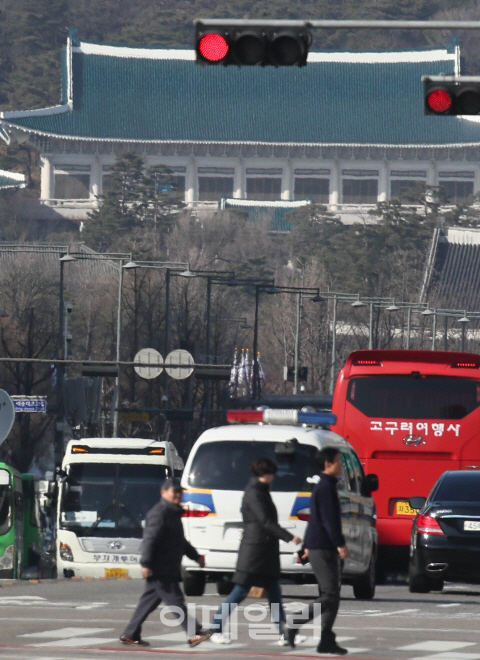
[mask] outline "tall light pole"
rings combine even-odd
[[[70,250],[70,246],[66,245],[34,243],[0,242],[0,253],[9,254],[27,253],[40,255],[44,254],[48,254],[53,256],[57,255],[65,260],[60,261],[59,292],[59,307],[58,330],[55,354],[58,360],[64,357],[63,353],[64,339],[63,335],[64,313],[64,277],[63,266],[65,262],[75,260],[65,258],[68,254]],[[59,364],[56,373],[56,424],[54,438],[54,457],[55,467],[60,466],[63,456],[63,438],[64,406],[63,397],[64,365]]]
[[[296,296],[296,326],[295,333],[294,356],[294,375],[293,394],[298,394],[298,375],[300,359],[300,333],[301,319],[302,299],[307,298],[314,302],[324,302],[326,299],[319,294],[319,289],[314,287],[298,287],[277,285],[274,287],[275,291],[269,291],[267,288],[267,293],[280,293],[292,294]]]
[[[143,269],[148,270],[160,270],[165,271],[165,318],[163,344],[164,359],[168,355],[170,344],[170,279],[172,274],[183,274],[184,277],[193,277],[194,275],[191,270],[188,262],[151,261],[143,261],[131,260],[123,266],[124,269],[129,270]],[[168,375],[165,371],[162,375],[163,379],[164,396],[168,398]]]
[[[206,279],[207,283],[206,300],[206,328],[205,349],[206,353],[205,360],[205,364],[210,364],[211,358],[211,304],[212,284],[227,284],[236,278],[234,271],[200,270],[194,269],[188,272],[181,272],[175,273],[181,277],[196,277]],[[211,427],[212,411],[213,406],[212,395],[212,388],[210,380],[207,378],[205,382],[205,403],[207,411],[206,416],[207,427]]]
[[[458,322],[461,323],[461,352],[465,351],[466,335],[466,327],[470,320],[467,316],[467,312],[465,310],[464,316],[458,319]]]
[[[62,261],[101,261],[109,263],[113,268],[115,262],[118,262],[118,286],[117,309],[116,338],[116,361],[117,365],[115,379],[113,407],[113,420],[112,437],[118,437],[119,418],[120,384],[121,335],[122,333],[122,304],[123,282],[123,269],[125,262],[131,261],[132,255],[129,253],[98,253],[88,250],[77,252],[72,252],[60,259],[62,269]],[[63,295],[61,305],[63,306]]]

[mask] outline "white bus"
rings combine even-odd
[[[57,573],[59,577],[125,577],[140,578],[140,548],[146,513],[159,501],[161,484],[169,476],[180,476],[183,469],[183,462],[172,443],[144,439],[88,438],[69,442],[64,456],[57,500]]]

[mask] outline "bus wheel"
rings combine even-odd
[[[183,588],[186,596],[202,596],[205,589],[206,577],[205,573],[197,571],[195,572],[185,571],[183,579]]]
[[[231,579],[227,578],[223,578],[223,579],[217,581],[216,585],[217,587],[217,593],[222,596],[225,596],[230,594],[232,590],[234,585]]]
[[[356,580],[353,583],[353,590],[355,598],[365,600],[369,600],[374,598],[375,593],[376,575],[374,554],[372,553],[369,564],[368,570]]]

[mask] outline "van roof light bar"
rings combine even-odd
[[[318,412],[303,412],[300,410],[284,409],[267,409],[263,410],[247,411],[232,410],[227,412],[227,421],[231,423],[260,423],[271,424],[294,425],[315,425],[330,426],[336,424],[337,418],[335,414]]]

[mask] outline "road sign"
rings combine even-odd
[[[141,377],[147,379],[153,379],[159,376],[163,370],[163,357],[158,351],[152,348],[147,348],[139,350],[134,358],[134,362],[139,364],[139,366],[134,366],[135,372]]]
[[[12,395],[10,398],[12,399],[14,406],[15,412],[36,413],[47,413],[47,402],[45,396],[32,396]]]
[[[0,389],[0,444],[6,439],[13,425],[15,417],[15,411],[13,402],[10,396],[5,391]]]
[[[175,379],[186,379],[192,374],[194,370],[193,366],[194,362],[193,356],[187,351],[183,349],[177,349],[169,353],[165,359],[165,369],[168,375]],[[183,365],[181,366],[174,366],[176,365]]]

